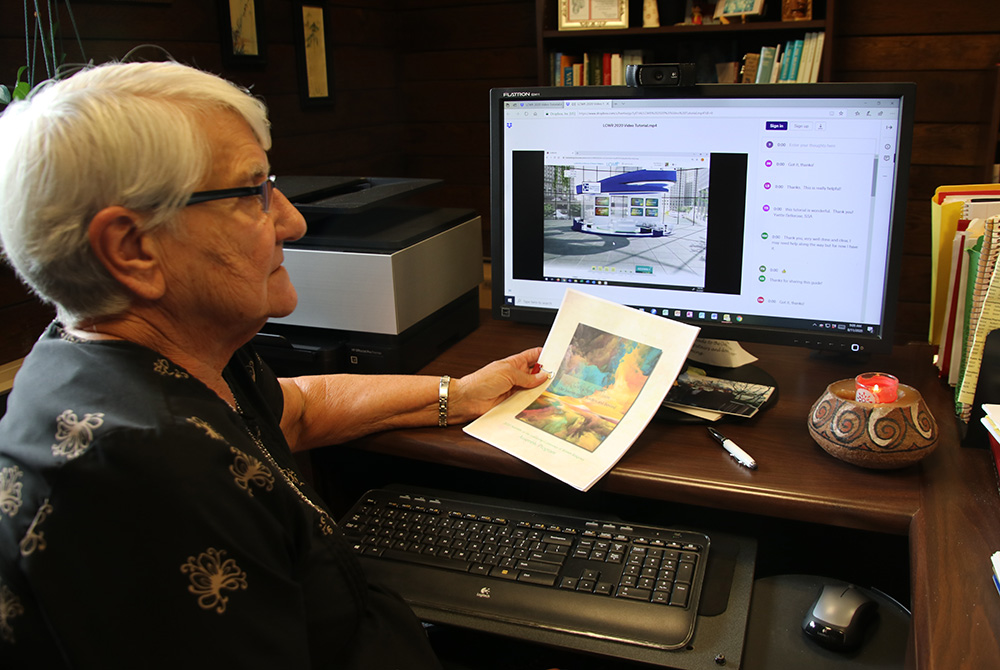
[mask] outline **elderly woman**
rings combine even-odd
[[[282,243],[305,234],[304,219],[268,178],[269,123],[262,103],[223,79],[175,63],[135,63],[95,67],[39,91],[30,101],[12,105],[0,118],[0,230],[5,255],[25,282],[57,309],[57,317],[23,363],[0,428],[0,654],[4,667],[119,667],[418,668],[438,666],[421,625],[400,598],[367,581],[325,504],[297,474],[292,452],[397,427],[439,424],[439,394],[446,395],[447,421],[467,421],[492,407],[518,387],[536,387],[546,373],[530,374],[540,350],[522,352],[458,379],[416,376],[319,376],[277,380],[246,343],[269,318],[290,314],[297,295],[282,264]]]

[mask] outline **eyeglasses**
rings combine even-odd
[[[258,195],[261,197],[263,213],[268,213],[271,205],[275,179],[275,175],[270,175],[259,185],[251,187],[243,187],[196,192],[191,195],[185,206],[188,206],[215,200]]]

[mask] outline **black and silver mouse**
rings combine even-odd
[[[863,640],[866,629],[873,619],[879,604],[854,585],[825,585],[816,600],[807,612],[802,624],[803,632],[825,648],[837,651],[849,651],[857,648]]]

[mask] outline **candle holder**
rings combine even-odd
[[[807,422],[810,434],[821,447],[834,457],[861,467],[877,469],[892,469],[904,467],[920,460],[930,454],[938,443],[938,427],[919,391],[907,385],[899,384],[895,402],[877,403],[864,402],[856,400],[856,383],[854,379],[845,379],[831,383],[824,393],[813,405]]]
[[[859,374],[855,379],[855,399],[860,402],[873,403],[882,403],[893,402],[897,400],[899,382],[895,376],[886,373],[876,372]]]

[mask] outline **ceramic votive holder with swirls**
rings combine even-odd
[[[812,406],[808,420],[808,429],[814,440],[826,451],[838,459],[866,468],[883,469],[901,468],[922,459],[933,451],[938,442],[938,426],[920,393],[912,387],[899,383],[897,401],[886,403],[869,403],[856,401],[855,379],[845,379],[830,384],[823,395]]]

